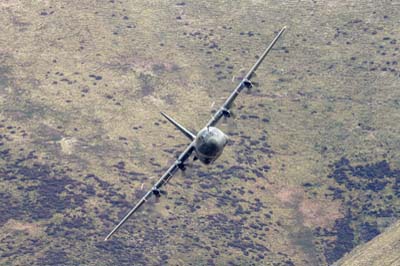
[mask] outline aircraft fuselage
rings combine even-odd
[[[209,164],[215,161],[222,153],[224,148],[227,143],[228,139],[226,135],[219,129],[215,127],[206,127],[198,132],[195,141],[195,148],[196,156],[201,162],[205,164]]]
[[[190,143],[186,148],[163,174],[157,182],[153,186],[123,218],[113,230],[106,236],[105,240],[109,239],[125,222],[131,215],[135,212],[153,195],[159,198],[164,192],[161,188],[166,185],[175,173],[180,170],[185,171],[185,161],[187,161],[194,151],[195,155],[194,159],[198,159],[203,163],[208,165],[214,162],[222,153],[228,141],[228,137],[219,129],[215,127],[219,120],[224,117],[231,117],[231,109],[234,102],[237,97],[244,88],[251,89],[254,85],[251,80],[255,76],[255,72],[274,45],[287,27],[283,27],[268,47],[264,51],[257,61],[248,72],[218,110],[214,114],[211,119],[207,122],[205,127],[196,134],[185,128],[172,118],[162,112],[160,113],[189,139]]]

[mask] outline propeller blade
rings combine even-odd
[[[236,117],[236,113],[231,110],[230,109],[229,116],[223,116],[223,122],[225,122],[229,120],[230,119],[235,119]]]
[[[154,203],[156,204],[160,203],[160,199],[161,197],[160,196],[156,196],[155,199]]]
[[[224,116],[222,119],[222,123],[225,124],[229,123],[228,122],[228,117]]]
[[[161,196],[167,196],[168,192],[167,194],[167,191],[159,189],[155,189],[157,190],[153,190],[153,194],[155,195],[155,203],[159,203],[161,198]]]
[[[185,167],[184,170],[181,171],[182,176],[186,178],[188,178],[192,177],[193,173],[193,169],[194,169],[193,165],[193,161],[188,161],[185,163]]]

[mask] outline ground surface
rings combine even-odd
[[[162,265],[329,265],[359,244],[369,241],[400,217],[400,111],[399,25],[400,7],[396,1],[228,1],[75,1],[33,1],[3,0],[0,4],[0,179],[0,265]],[[220,126],[231,138],[231,143],[213,167],[204,167],[195,162],[188,172],[176,175],[167,188],[169,195],[158,203],[151,201],[108,242],[102,241],[106,235],[187,145],[187,140],[161,118],[159,111],[163,111],[193,130],[199,130],[210,117],[212,109],[222,103],[236,85],[232,80],[250,67],[283,25],[288,25],[287,31],[258,71],[257,81],[262,85],[248,94],[240,95],[236,104],[236,119]]]
[[[400,255],[399,251],[400,247],[400,222],[396,222],[395,224],[391,226],[383,233],[373,239],[365,244],[358,246],[351,252],[334,265],[341,266],[360,266],[369,265],[373,266],[388,265],[400,265]]]

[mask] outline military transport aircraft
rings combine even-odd
[[[231,117],[231,112],[230,110],[234,101],[241,91],[245,88],[249,89],[253,87],[251,79],[254,75],[256,70],[287,27],[283,27],[247,74],[243,78],[225,102],[215,113],[211,119],[202,130],[195,134],[191,132],[167,115],[161,112],[162,115],[186,136],[192,141],[185,150],[179,155],[177,159],[146,194],[142,198],[107,236],[104,240],[107,240],[123,225],[130,216],[154,194],[156,197],[160,197],[165,192],[161,190],[161,187],[167,183],[178,170],[185,170],[184,162],[188,159],[193,152],[195,153],[193,160],[198,160],[205,164],[211,164],[221,155],[226,144],[227,144],[228,138],[221,130],[215,127],[215,126],[222,117]]]

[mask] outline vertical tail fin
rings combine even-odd
[[[187,137],[191,140],[193,140],[197,137],[194,134],[185,128],[173,119],[167,115],[165,113],[161,112],[162,115],[178,129]]]

